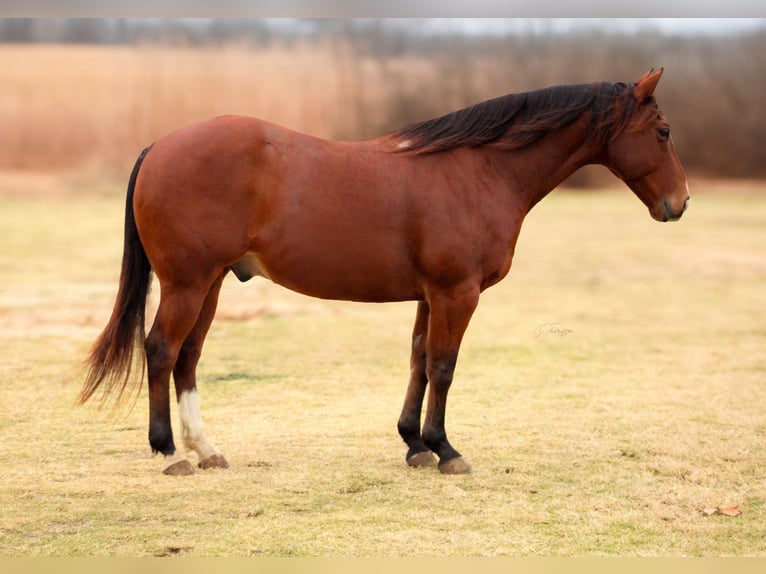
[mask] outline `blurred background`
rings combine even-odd
[[[766,177],[766,20],[556,19],[431,20],[323,19],[8,19],[0,20],[0,171],[55,172],[77,170],[103,174],[126,174],[142,148],[169,131],[212,116],[231,113],[256,116],[316,136],[337,139],[362,139],[376,137],[408,123],[433,117],[508,92],[526,91],[557,84],[602,81],[634,81],[652,67],[666,67],[656,96],[672,125],[677,150],[690,177],[752,180]],[[587,169],[573,177],[572,186],[594,187],[612,179],[600,169]]]

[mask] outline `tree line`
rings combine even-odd
[[[339,20],[240,20],[70,19],[66,20],[0,19],[0,43],[58,43],[126,45],[144,44],[195,47],[238,44],[257,51],[300,42],[336,50],[335,64],[348,90],[349,119],[332,135],[349,138],[374,137],[413,121],[420,120],[508,92],[530,90],[556,84],[602,81],[634,81],[651,67],[665,66],[666,73],[656,95],[672,125],[676,146],[687,171],[701,176],[766,178],[766,113],[766,30],[762,28],[738,34],[674,35],[648,30],[615,33],[599,29],[497,33],[462,33],[455,29],[437,33],[423,32],[419,21]],[[371,68],[386,90],[384,99],[369,97]],[[429,73],[413,72],[412,62],[427,62]]]

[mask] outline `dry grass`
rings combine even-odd
[[[454,443],[474,465],[472,476],[452,477],[406,468],[395,424],[405,387],[413,304],[363,305],[307,299],[256,279],[245,286],[229,280],[200,368],[200,386],[207,429],[233,466],[180,479],[162,476],[148,449],[145,398],[115,414],[72,406],[81,381],[79,362],[110,312],[119,266],[122,212],[121,184],[91,183],[85,195],[62,190],[41,199],[0,194],[0,379],[1,555],[466,556],[701,556],[766,554],[766,413],[764,409],[766,274],[766,201],[761,193],[695,194],[691,210],[679,224],[657,225],[626,189],[574,195],[554,193],[529,215],[510,277],[486,293],[468,332],[451,396],[447,423]],[[703,515],[702,508],[738,504],[741,516]],[[571,334],[533,336],[542,323],[558,323]],[[59,186],[81,188],[80,181],[65,180]]]
[[[327,136],[348,123],[341,73],[344,55],[341,48],[319,50],[306,46],[270,50],[266,53],[236,47],[206,50],[113,47],[101,48],[74,46],[6,46],[0,46],[0,66],[3,70],[4,86],[0,107],[4,136],[0,143],[3,165],[21,168],[56,168],[89,165],[123,168],[127,158],[134,158],[143,147],[160,136],[186,124],[220,114],[235,113],[260,116],[293,128]]]
[[[766,129],[762,106],[766,91],[766,33],[735,37],[681,39],[649,35],[623,36],[605,34],[436,40],[431,47],[402,44],[400,51],[387,49],[385,39],[328,36],[314,44],[271,45],[260,49],[237,45],[199,48],[123,47],[59,45],[0,45],[0,69],[4,70],[0,90],[0,169],[69,170],[124,173],[144,146],[172,130],[215,115],[233,113],[256,116],[317,136],[348,139],[373,138],[415,120],[427,119],[507,92],[531,90],[555,84],[610,80],[632,82],[651,67],[666,66],[666,73],[657,92],[662,108],[672,123],[677,147],[688,171],[709,176],[764,177],[762,150]],[[586,188],[604,180],[584,171],[575,180]]]
[[[128,169],[141,149],[162,135],[188,124],[222,114],[239,114],[255,116],[320,137],[337,138],[379,135],[388,110],[386,101],[391,89],[410,91],[437,77],[433,67],[417,58],[387,60],[384,67],[371,58],[357,57],[347,42],[329,40],[319,45],[298,44],[259,50],[236,46],[201,49],[145,47],[108,47],[29,45],[0,45],[0,66],[3,70],[3,88],[0,92],[0,122],[3,126],[3,136],[0,140],[0,168],[45,170],[90,169],[95,171]],[[442,105],[446,112],[455,103],[449,100]]]

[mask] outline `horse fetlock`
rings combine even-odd
[[[404,441],[409,445],[411,442],[416,441],[420,442],[420,428],[419,421],[416,419],[411,420],[405,419],[400,419],[397,425],[398,432]]]
[[[149,437],[149,442],[153,452],[162,454],[166,456],[171,456],[175,454],[176,448],[173,439],[172,431],[164,430],[159,430],[150,428]]]
[[[446,456],[458,456],[453,450],[449,444],[445,430],[430,430],[424,428],[422,436],[424,444],[432,451],[438,453],[442,459]]]

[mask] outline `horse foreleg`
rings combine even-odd
[[[225,272],[212,285],[203,305],[196,323],[183,343],[173,373],[183,440],[186,448],[196,452],[199,458],[198,466],[203,469],[214,468],[225,468],[229,466],[225,458],[205,435],[200,412],[200,404],[196,386],[196,369],[205,339],[215,315],[218,299]]]
[[[479,287],[472,285],[465,285],[459,288],[443,291],[439,290],[432,292],[429,298],[430,314],[426,349],[427,361],[426,370],[430,386],[425,420],[422,433],[423,439],[427,447],[439,456],[439,468],[442,473],[451,474],[469,473],[471,469],[457,450],[452,447],[447,438],[445,427],[445,418],[447,395],[451,385],[461,340],[479,300]]]
[[[398,429],[399,433],[409,448],[405,459],[409,465],[415,467],[436,467],[437,461],[423,441],[420,430],[422,406],[428,381],[426,373],[426,342],[428,331],[429,307],[426,302],[422,301],[418,303],[417,314],[412,336],[412,347],[410,364],[411,368],[410,378],[404,405],[398,423]]]

